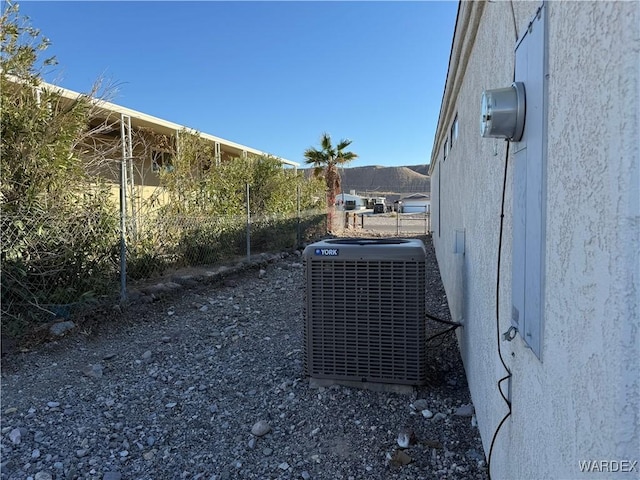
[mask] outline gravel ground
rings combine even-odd
[[[381,392],[337,385],[312,389],[303,372],[302,345],[303,268],[299,252],[280,255],[264,266],[239,271],[216,283],[199,282],[145,304],[142,300],[121,313],[115,312],[100,322],[85,322],[63,336],[26,351],[5,356],[2,367],[1,479],[8,479],[250,479],[487,479],[486,467],[465,376],[454,335],[450,333],[429,343],[429,384],[407,393]],[[427,246],[427,311],[440,318],[450,318],[430,239],[422,237]],[[430,332],[442,331],[447,326],[428,321]]]

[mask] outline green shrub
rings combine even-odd
[[[84,139],[95,108],[86,95],[73,100],[64,99],[54,90],[41,88],[39,67],[54,64],[54,59],[39,60],[39,56],[48,47],[48,41],[20,15],[17,5],[9,4],[0,18],[1,55],[0,60],[0,91],[2,110],[0,125],[0,200],[2,212],[1,238],[2,328],[4,334],[16,334],[41,321],[65,315],[69,308],[60,305],[81,305],[96,297],[110,293],[116,273],[112,259],[113,246],[117,239],[117,215],[109,200],[109,189],[87,173],[85,160],[76,155],[76,148]],[[105,159],[93,158],[93,165]]]

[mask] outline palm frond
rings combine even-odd
[[[329,133],[325,132],[324,132],[321,137],[321,141],[320,142],[322,149],[322,150],[327,152],[331,150],[332,150],[331,137]]]
[[[358,157],[358,155],[352,152],[343,152],[336,160],[337,163],[342,164],[347,163],[353,160]]]
[[[342,151],[343,150],[349,146],[352,142],[352,140],[347,139],[343,139],[337,144],[336,148],[338,152]]]
[[[326,154],[325,153],[314,148],[308,148],[304,153],[305,163],[309,164],[313,164],[317,166],[321,165],[325,165],[327,162]]]

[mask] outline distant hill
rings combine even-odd
[[[366,197],[385,196],[389,199],[396,199],[410,193],[430,193],[430,178],[427,174],[428,170],[428,165],[391,167],[375,166],[355,167],[340,169],[343,189],[347,194],[353,189],[358,194]],[[307,175],[312,175],[312,169],[304,169]]]
[[[408,168],[414,171],[423,175],[428,176],[429,165],[427,164],[423,164],[421,165],[408,166],[405,168]]]

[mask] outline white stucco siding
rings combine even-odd
[[[566,457],[620,460],[635,453],[635,460],[640,460],[639,418],[640,398],[640,353],[638,331],[639,229],[640,201],[638,195],[639,115],[640,19],[638,2],[605,2],[569,3],[560,5],[550,4],[549,15],[549,99],[547,249],[545,347],[549,356],[566,355],[570,366],[557,377],[554,387],[564,386],[569,401],[577,410],[589,414],[574,422],[563,422],[559,426],[575,429],[578,442],[570,448],[558,445]],[[554,340],[566,334],[573,340],[561,342]],[[575,474],[575,462],[565,472]],[[629,478],[640,478],[640,470]]]
[[[457,110],[459,125],[459,139],[452,147],[446,160],[442,161],[442,142],[439,149],[438,177],[432,177],[432,209],[440,218],[441,232],[433,232],[440,269],[453,318],[466,326],[459,332],[459,340],[485,449],[488,454],[492,434],[507,410],[495,384],[505,373],[498,359],[495,318],[496,283],[502,188],[506,149],[506,144],[503,140],[481,138],[479,132],[480,100],[483,89],[501,87],[510,84],[513,79],[515,35],[511,6],[508,2],[485,3],[479,30],[465,41],[471,50],[464,76],[459,76],[460,84],[454,107],[442,126],[442,133],[447,136],[453,116]],[[504,234],[502,248],[501,297],[505,306],[511,292],[507,288],[510,283],[510,235]],[[525,4],[515,2],[515,12],[524,28],[540,2]],[[465,238],[465,255],[457,255],[453,253],[456,230],[463,230]],[[511,184],[509,180],[504,232],[510,232],[510,192]],[[510,310],[502,309],[502,332],[508,328],[510,314]],[[462,8],[480,8],[480,5],[463,3]],[[433,186],[440,183],[440,190],[435,190]],[[506,457],[496,463],[507,461]]]
[[[503,356],[512,373],[512,414],[497,436],[492,462],[493,479],[583,478],[611,478],[611,472],[580,473],[580,460],[639,461],[640,355],[639,289],[640,277],[639,119],[640,115],[640,2],[548,2],[548,74],[545,214],[542,361],[517,337],[511,342],[501,341]],[[513,17],[509,2],[478,4],[463,3],[461,8],[483,10],[476,32],[469,25],[465,39],[455,39],[451,65],[432,158],[432,200],[434,240],[439,265],[453,317],[466,325],[459,333],[459,341],[486,454],[496,428],[507,410],[495,384],[505,373],[497,354],[495,311],[499,222],[506,142],[479,137],[480,95],[483,89],[509,86],[513,77],[515,40],[514,21],[520,38],[542,2],[513,2]],[[507,176],[500,293],[500,334],[510,326],[511,309],[512,219],[513,177],[510,169]],[[461,134],[444,162],[442,147],[456,110]],[[465,231],[465,255],[453,253],[455,230]],[[456,57],[461,40],[469,51],[465,71],[452,74],[461,65],[464,54]],[[639,478],[639,465],[636,472],[616,473],[614,478]],[[457,24],[457,36],[464,26]]]

